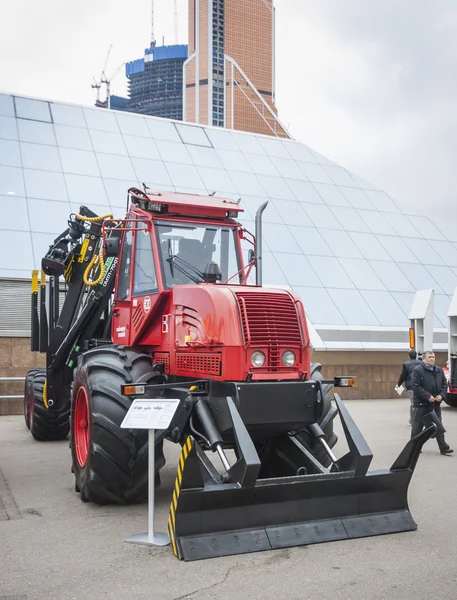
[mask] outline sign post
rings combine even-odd
[[[125,538],[124,542],[154,546],[165,546],[170,544],[170,540],[167,534],[154,531],[154,506],[155,484],[155,429],[164,430],[168,428],[179,404],[179,399],[135,399],[121,425],[125,429],[148,429],[148,532],[135,534]]]

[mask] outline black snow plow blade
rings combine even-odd
[[[433,424],[408,442],[390,469],[368,472],[372,457],[371,451],[338,395],[335,399],[350,451],[322,473],[265,479],[259,479],[260,461],[257,452],[231,399],[227,399],[236,435],[239,459],[230,469],[223,480],[194,438],[190,435],[182,449],[168,522],[168,528],[174,554],[180,559],[187,561],[339,540],[410,531],[418,529],[409,511],[407,496],[408,487],[423,444],[434,434],[437,427]],[[292,435],[286,443],[283,452],[300,450],[300,443]]]

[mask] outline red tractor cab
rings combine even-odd
[[[134,188],[130,191],[132,203],[126,219],[119,258],[112,325],[112,342],[131,346],[140,345],[154,353],[155,361],[163,363],[165,372],[188,377],[194,376],[236,381],[257,380],[298,380],[310,375],[310,345],[305,315],[301,301],[291,291],[262,289],[259,275],[255,284],[248,280],[257,256],[261,255],[258,241],[235,220],[242,210],[237,203],[229,199],[170,193],[148,194]],[[246,264],[243,259],[242,242],[252,244]]]

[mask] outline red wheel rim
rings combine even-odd
[[[87,393],[84,387],[80,387],[77,393],[75,404],[74,417],[74,437],[76,457],[78,462],[81,467],[85,466],[87,459],[89,443],[90,428],[89,411],[89,406]]]

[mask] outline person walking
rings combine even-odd
[[[397,385],[396,390],[404,383],[410,397],[410,415],[409,424],[412,425],[412,421],[414,412],[413,397],[413,391],[412,386],[411,375],[413,371],[421,362],[417,357],[417,353],[413,348],[408,352],[410,359],[402,364],[402,371],[399,378]]]
[[[442,423],[441,404],[447,392],[447,382],[443,369],[435,364],[435,354],[431,349],[423,353],[422,363],[415,367],[412,373],[411,377],[413,393],[414,413],[412,422],[411,439],[419,434],[423,429],[425,425],[424,421],[434,421],[437,426],[437,431],[435,435],[441,455],[450,455],[453,451],[445,440],[444,433],[446,431]]]

